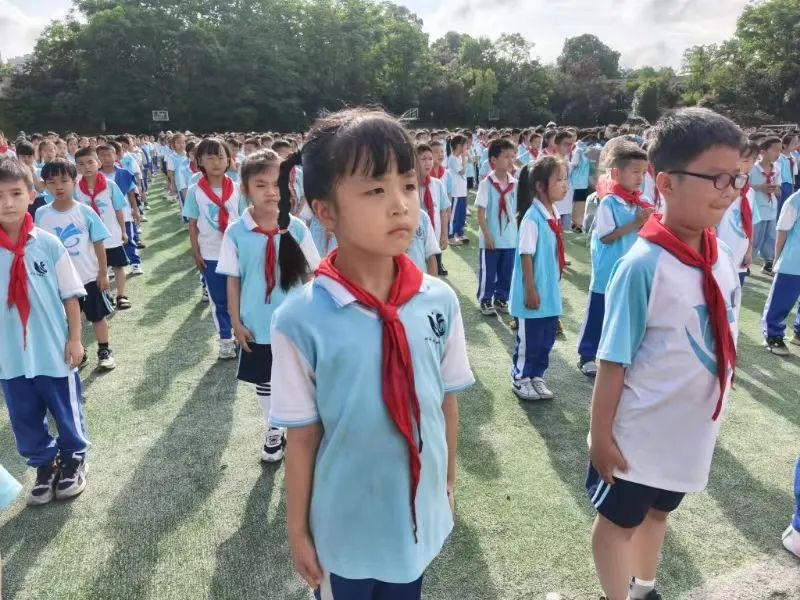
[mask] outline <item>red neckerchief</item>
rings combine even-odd
[[[529,147],[528,151],[531,156],[532,156],[533,160],[536,160],[538,157],[540,152],[539,148]]]
[[[556,257],[558,261],[560,278],[566,266],[566,260],[565,247],[563,235],[563,229],[561,223],[552,216],[548,214],[547,222],[551,230],[556,235]]]
[[[191,173],[196,173],[200,172],[199,168],[196,165],[196,161],[192,159],[189,163],[189,168]]]
[[[8,144],[3,146],[0,146],[0,154],[4,154],[8,152],[9,148]]]
[[[500,230],[503,231],[503,217],[505,216],[508,225],[511,219],[511,217],[508,208],[508,204],[506,198],[507,194],[513,190],[513,182],[509,181],[505,188],[501,188],[500,184],[494,178],[490,177],[488,179],[490,183],[499,194],[498,211],[498,217]]]
[[[228,210],[225,203],[233,196],[234,186],[233,181],[225,174],[222,183],[222,197],[217,196],[211,187],[206,176],[204,176],[198,181],[197,185],[214,204],[219,208],[218,217],[218,226],[220,233],[224,233],[227,228],[229,217]]]
[[[79,184],[79,188],[82,193],[89,197],[91,208],[100,216],[100,210],[96,203],[97,196],[107,189],[107,181],[103,173],[98,171],[95,177],[94,187],[93,191],[89,191],[88,183],[85,177],[80,180]]]
[[[750,189],[750,184],[748,183],[745,187],[740,190],[741,206],[740,211],[742,223],[742,227],[748,240],[753,240],[753,215],[751,206],[747,195]]]
[[[648,208],[652,208],[652,204],[646,202],[641,199],[641,191],[639,190],[632,192],[623,187],[622,185],[615,181],[611,184],[610,193],[621,199],[627,204],[643,209]]]
[[[444,176],[445,172],[445,168],[442,164],[437,167],[433,167],[431,174],[434,178],[440,179]]]
[[[13,255],[11,264],[7,298],[7,305],[9,309],[16,306],[22,326],[23,336],[23,348],[26,348],[27,325],[31,309],[28,291],[28,279],[24,260],[26,243],[30,234],[34,227],[33,220],[30,214],[26,213],[17,241],[12,242],[5,230],[0,227],[0,248],[10,251]]]
[[[773,168],[769,171],[765,171],[763,166],[759,163],[759,168],[765,178],[765,185],[772,185],[772,179],[775,175],[774,170],[774,163]],[[767,194],[769,203],[775,198],[772,194],[771,194]]]
[[[653,180],[654,184],[654,191],[653,204],[658,206],[660,198],[660,193],[655,183],[656,176],[654,170],[654,169],[650,163],[648,163],[647,170],[648,174],[650,175]]]
[[[321,263],[315,273],[316,276],[325,276],[342,285],[360,304],[377,312],[382,324],[382,394],[384,403],[395,426],[405,441],[408,448],[411,486],[410,497],[414,536],[417,541],[417,523],[415,502],[421,469],[422,434],[420,406],[415,387],[413,365],[406,331],[399,317],[399,309],[418,293],[422,284],[423,274],[404,253],[393,258],[397,274],[389,294],[388,302],[384,303],[345,277],[335,266],[339,249],[334,249]],[[419,440],[418,445],[414,438],[414,420]]]
[[[275,287],[277,279],[276,274],[276,266],[277,258],[274,241],[275,236],[286,232],[287,230],[282,231],[277,228],[270,230],[265,230],[257,226],[251,231],[266,236],[265,274],[266,292],[265,303],[271,303],[271,294]]]
[[[431,186],[431,176],[427,174],[423,182],[424,188],[423,200],[425,209],[431,221],[431,224],[435,223],[434,216],[435,212],[432,195]]]
[[[701,253],[699,253],[679,238],[661,222],[661,215],[653,215],[640,230],[639,236],[665,249],[681,262],[689,266],[701,269],[703,276],[703,293],[708,310],[710,323],[714,336],[714,343],[720,392],[712,418],[715,422],[721,411],[727,382],[728,366],[734,371],[736,360],[736,349],[727,318],[727,308],[721,291],[712,271],[718,255],[717,239],[713,230],[709,229],[704,230],[701,242]]]

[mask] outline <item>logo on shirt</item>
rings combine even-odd
[[[72,249],[76,247],[80,242],[79,236],[81,235],[81,231],[79,229],[74,223],[71,223],[64,228],[60,227],[55,227],[55,234],[61,241],[64,246],[69,252],[70,256],[78,256],[80,252]]]
[[[696,340],[687,327],[684,328],[691,347],[695,355],[701,363],[711,375],[716,376],[717,372],[716,367],[716,357],[714,347],[713,331],[711,325],[707,305],[701,304],[693,307],[697,315],[702,339],[702,344]],[[734,316],[730,307],[727,307],[727,318],[729,323],[734,323]]]
[[[212,229],[219,230],[218,221],[220,208],[214,204],[209,204],[208,209],[207,220]]]
[[[48,270],[44,261],[34,261],[33,264],[34,269],[37,275],[41,277],[45,277],[48,273]]]
[[[443,315],[438,312],[434,312],[427,317],[432,331],[437,338],[441,339],[445,335],[446,329],[446,322]]]

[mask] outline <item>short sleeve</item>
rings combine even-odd
[[[790,231],[795,225],[798,218],[797,201],[799,197],[797,197],[790,201],[786,201],[783,206],[777,223],[777,230],[782,231]]]
[[[238,255],[238,250],[230,234],[231,228],[229,227],[227,231],[223,234],[216,272],[220,274],[236,277],[240,277],[240,269]]]
[[[93,210],[85,208],[85,205],[80,205],[87,222],[89,237],[92,243],[96,243],[104,240],[110,237],[110,234],[106,227],[98,215]]]
[[[84,297],[86,293],[82,282],[66,250],[63,246],[59,245],[57,257],[55,261],[55,268],[58,287],[61,299],[64,300],[75,297]]]
[[[610,202],[616,201],[610,195],[607,200],[600,203],[595,214],[594,229],[600,239],[612,233],[617,227],[610,204]]]
[[[520,255],[535,255],[538,241],[538,226],[532,219],[524,219],[521,224],[519,231],[519,240],[518,251]]]
[[[602,330],[602,334],[597,354],[599,359],[620,364],[628,368],[643,339],[646,328],[650,292],[652,285],[653,271],[643,262],[622,259],[616,266],[611,276],[605,296],[605,314]]]
[[[272,326],[271,343],[273,356],[272,381],[272,397],[270,415],[271,426],[278,427],[297,428],[312,425],[320,421],[316,400],[316,382],[312,367],[290,339]]]
[[[425,246],[425,255],[426,259],[442,252],[436,238],[435,231],[431,222],[427,215],[424,215],[424,221],[426,225]]]
[[[487,208],[489,201],[489,187],[490,183],[488,178],[480,181],[477,192],[475,200],[475,205],[480,208]]]
[[[441,180],[437,180],[436,187],[438,189],[439,203],[439,211],[445,211],[450,209],[450,202],[448,194],[445,185]]]
[[[116,211],[122,210],[126,207],[127,203],[126,197],[123,195],[120,189],[114,181],[108,181],[111,191],[111,201],[113,209]]]
[[[188,190],[184,205],[182,216],[188,219],[199,219],[200,213],[196,197],[196,186],[191,186]]]
[[[321,258],[314,242],[312,236],[308,230],[306,230],[301,240],[298,242],[301,250],[303,253],[309,266],[311,272],[315,271],[321,262]]]
[[[444,346],[440,367],[445,393],[459,392],[471,386],[476,382],[470,367],[467,354],[463,321],[458,301],[454,298],[450,318],[450,327],[448,336]]]

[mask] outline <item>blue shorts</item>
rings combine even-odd
[[[321,587],[315,591],[315,599],[320,600],[421,600],[422,576],[414,582],[402,584],[382,582],[374,579],[349,579],[326,573]]]
[[[585,486],[592,506],[604,517],[618,526],[624,528],[633,528],[639,526],[645,519],[649,510],[654,509],[664,512],[672,512],[679,506],[685,494],[681,492],[668,491],[616,478],[613,486],[604,482],[590,462]]]

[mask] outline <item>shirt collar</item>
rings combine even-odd
[[[257,227],[257,225],[254,220],[251,214],[251,207],[247,207],[242,214],[240,218],[245,228],[249,231],[251,231]]]
[[[341,284],[326,276],[314,276],[313,285],[318,286],[325,290],[331,297],[338,308],[342,308],[351,304],[357,302],[356,297]],[[424,276],[422,282],[420,289],[417,293],[422,293],[426,291],[430,288],[430,284]],[[374,314],[371,310],[369,314]]]
[[[539,211],[543,217],[547,220],[554,218],[557,220],[561,217],[555,205],[553,205],[554,217],[552,217],[550,213],[540,200],[538,198],[534,198],[533,203]]]
[[[496,175],[494,169],[489,173],[488,178],[499,185],[502,185]],[[511,173],[507,173],[508,181],[506,185],[509,183],[513,184],[517,182],[517,180]]]

